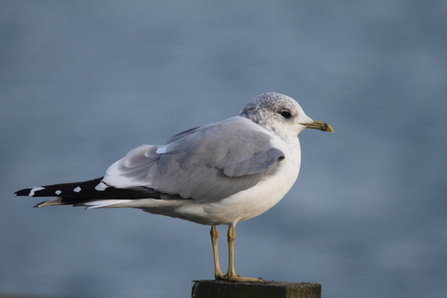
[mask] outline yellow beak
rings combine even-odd
[[[315,120],[314,121],[313,123],[302,123],[302,125],[306,126],[306,128],[314,129],[331,132],[334,132],[333,128],[328,124],[327,123]]]

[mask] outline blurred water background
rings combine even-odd
[[[332,124],[335,134],[305,131],[300,136],[304,160],[296,185],[277,206],[259,217],[238,224],[236,247],[236,269],[239,275],[294,282],[314,282],[323,284],[323,297],[443,297],[447,289],[447,153],[447,1],[113,1],[0,1],[0,8],[0,292],[71,297],[189,297],[192,279],[213,279],[209,227],[129,209],[84,210],[80,208],[60,207],[31,209],[40,199],[12,196],[20,188],[63,182],[81,181],[102,176],[108,166],[138,144],[156,144],[181,130],[234,116],[249,99],[267,91],[280,92],[295,98],[310,117]],[[221,263],[226,264],[225,228],[221,226]]]

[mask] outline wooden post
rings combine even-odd
[[[321,284],[311,283],[294,283],[288,282],[270,281],[251,283],[232,282],[217,280],[194,280],[192,286],[191,298],[260,298],[321,298]]]

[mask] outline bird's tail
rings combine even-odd
[[[144,187],[122,188],[117,188],[109,186],[97,188],[100,183],[106,184],[102,181],[103,177],[82,182],[81,182],[58,184],[44,186],[24,189],[15,192],[15,196],[48,197],[56,197],[56,198],[44,201],[34,206],[35,207],[40,207],[60,205],[86,206],[86,203],[94,201],[109,200],[124,200],[146,198],[160,199],[160,193],[152,189]]]

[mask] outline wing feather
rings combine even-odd
[[[282,151],[272,146],[271,136],[248,119],[241,117],[234,117],[224,121],[185,131],[171,138],[160,146],[144,146],[115,163],[108,170],[103,182],[115,187],[127,187],[144,186],[176,197],[193,199],[199,202],[213,202],[221,200],[236,193],[254,186],[267,175],[274,174],[280,162],[285,157]]]

